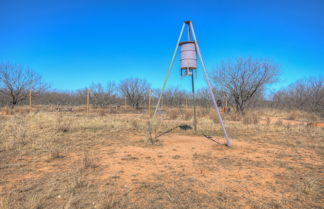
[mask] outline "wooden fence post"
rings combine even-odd
[[[148,105],[148,109],[149,119],[151,116],[151,99],[152,91],[150,88],[149,92],[149,96]]]
[[[124,106],[125,111],[126,110],[127,104],[127,97],[125,95]]]
[[[185,109],[188,109],[188,99],[186,97],[186,104]]]
[[[89,114],[89,110],[90,100],[90,91],[91,90],[87,89],[87,114]]]
[[[32,90],[30,90],[29,93],[29,113],[33,112],[32,111]]]

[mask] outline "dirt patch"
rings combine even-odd
[[[9,208],[170,208],[321,208],[321,185],[323,160],[323,139],[321,130],[295,129],[282,128],[274,124],[245,124],[235,121],[225,123],[228,128],[233,147],[227,147],[221,133],[215,136],[194,135],[177,129],[160,136],[158,145],[150,145],[145,143],[144,127],[146,123],[140,120],[139,115],[130,116],[126,114],[119,117],[114,115],[109,118],[97,117],[68,116],[72,122],[68,132],[58,132],[55,117],[45,115],[28,116],[23,123],[19,123],[19,130],[25,130],[20,134],[12,134],[9,129],[15,121],[22,118],[11,118],[6,121],[9,125],[5,126],[1,133],[12,141],[0,144],[0,205],[7,204]],[[219,133],[216,125],[210,126],[210,118],[205,121],[200,120],[199,128],[202,132]],[[160,132],[180,125],[168,121]]]

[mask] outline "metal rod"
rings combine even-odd
[[[185,22],[182,26],[178,40],[176,44],[175,50],[174,50],[171,62],[170,63],[166,76],[163,86],[161,90],[159,98],[156,106],[152,120],[153,124],[155,122],[156,114],[159,107],[164,90],[166,86],[166,84],[168,80],[169,75],[171,71],[172,67],[176,54],[181,38],[184,30],[185,24]]]
[[[192,80],[192,88],[193,104],[193,110],[194,116],[193,121],[194,131],[196,134],[197,130],[197,122],[196,111],[195,96],[194,80],[194,76],[193,72],[191,76]]]
[[[188,41],[190,41],[190,28],[188,24]],[[189,24],[190,24],[190,23],[189,22]]]
[[[221,125],[224,133],[227,144],[227,146],[231,146],[231,144],[228,136],[220,113],[215,99],[214,94],[212,91],[211,85],[207,74],[203,60],[201,54],[196,37],[193,26],[192,22],[190,22],[190,26],[193,38],[194,38],[194,43],[195,41],[196,48],[204,74],[204,77],[206,82],[208,86],[208,90],[211,97],[214,105]]]

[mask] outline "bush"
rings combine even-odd
[[[193,117],[193,113],[192,110],[185,110],[184,113],[184,118],[185,120],[189,120]]]
[[[243,118],[243,124],[247,125],[248,124],[257,124],[258,122],[258,117],[255,113],[251,113],[249,114],[245,114]]]
[[[175,109],[171,109],[167,111],[168,118],[172,120],[177,119],[178,115],[179,115],[179,111],[178,111]]]
[[[60,113],[57,118],[56,130],[59,132],[63,132],[64,133],[70,131],[71,127],[71,120],[66,118],[63,118],[63,117]]]
[[[210,119],[215,123],[219,123],[219,119],[216,113],[217,112],[211,111],[210,111],[208,116],[209,116]]]

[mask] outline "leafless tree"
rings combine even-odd
[[[281,108],[297,109],[311,112],[315,112],[320,113],[324,116],[324,77],[318,77],[316,78],[312,78],[300,80],[279,91],[274,94],[272,99],[276,106],[276,107]]]
[[[182,90],[177,87],[172,87],[165,90],[163,97],[164,101],[164,105],[181,107],[182,106],[185,104],[186,100],[186,98],[188,102],[191,98],[188,93],[183,90]]]
[[[134,108],[138,109],[140,105],[144,103],[146,97],[147,97],[150,86],[146,81],[146,80],[135,78],[129,78],[131,79],[126,79],[121,81],[119,85],[119,88],[122,95],[127,98],[128,103]]]
[[[94,83],[90,85],[91,99],[91,103],[95,106],[106,106],[111,104],[116,103],[116,84],[112,82],[108,82],[105,89],[102,84],[98,83]]]
[[[28,92],[30,89],[34,95],[43,91],[47,88],[47,85],[43,83],[40,75],[33,71],[20,65],[6,64],[0,64],[0,94],[6,99],[10,100],[10,104],[12,108],[23,101],[27,98]]]
[[[229,99],[233,104],[236,110],[240,112],[243,112],[248,103],[257,95],[260,95],[268,83],[269,84],[275,82],[278,75],[278,70],[277,66],[270,62],[261,60],[255,60],[251,58],[244,59],[239,57],[234,62],[222,63],[218,68],[213,71],[212,76],[212,81],[216,89],[225,92]]]

